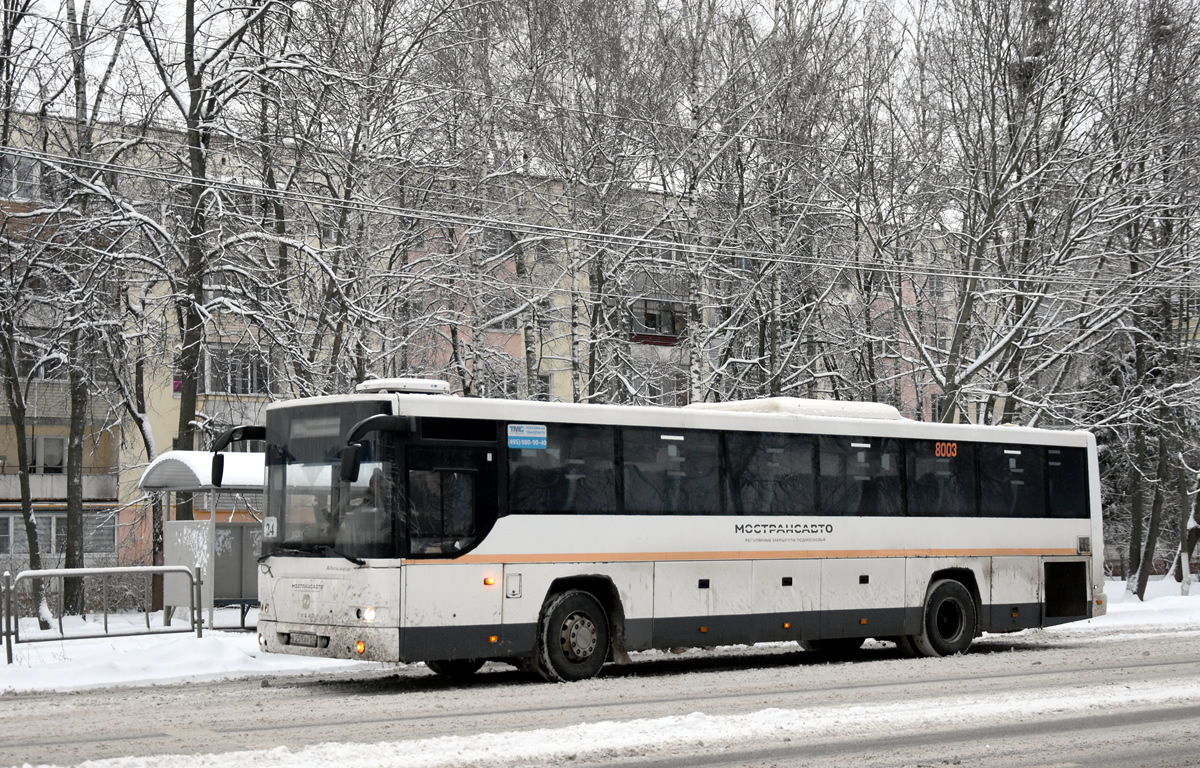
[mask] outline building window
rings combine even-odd
[[[218,394],[253,395],[269,394],[271,390],[270,364],[266,356],[260,350],[229,346],[215,346],[207,351],[206,392]]]
[[[502,317],[487,329],[491,331],[516,332],[522,328],[520,312],[512,305],[498,308],[496,314]]]
[[[553,401],[555,400],[551,374],[539,374],[536,378],[535,390],[530,392],[530,399],[541,401]]]
[[[655,345],[673,345],[678,343],[685,331],[685,311],[681,305],[652,300],[636,301],[632,308],[633,317],[632,334],[634,342]]]
[[[46,354],[46,349],[30,344],[23,343],[18,346],[18,366],[22,377],[27,377],[38,380],[66,380],[68,372],[64,364],[61,357]],[[44,339],[50,334],[46,330],[27,330],[29,334],[40,339]]]
[[[29,454],[31,462],[30,471],[34,474],[62,474],[65,470],[66,437],[36,436],[29,438]]]
[[[40,166],[36,161],[26,158],[3,154],[0,158],[0,193],[11,199],[33,200],[39,198],[40,178]]]
[[[107,511],[99,512],[84,512],[84,554],[115,554],[117,550],[117,531],[115,514]],[[44,554],[64,554],[66,549],[67,515],[55,514],[35,514],[38,533],[39,549]],[[0,519],[0,554],[27,554],[28,547],[22,519],[15,515],[2,515]]]
[[[115,554],[117,550],[117,529],[115,512],[97,512],[84,515],[84,554]]]
[[[663,377],[646,381],[645,390],[646,396],[650,403],[665,406],[684,406],[689,403],[690,391],[688,379],[685,375]]]
[[[503,399],[516,399],[519,395],[519,376],[516,372],[503,370],[481,371],[476,381],[477,392],[480,396]]]

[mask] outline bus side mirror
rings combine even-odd
[[[357,481],[359,474],[361,463],[360,449],[361,445],[358,443],[351,443],[341,449],[340,456],[340,479],[346,483],[352,483]]]
[[[220,488],[222,484],[224,464],[224,454],[218,453],[214,453],[212,458],[211,475],[211,485],[215,488]]]
[[[216,438],[211,449],[213,456],[210,475],[211,485],[215,488],[220,488],[222,484],[224,464],[224,458],[220,452],[233,443],[266,439],[266,430],[264,426],[254,425],[244,425],[228,429]]]

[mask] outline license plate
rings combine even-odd
[[[318,639],[316,634],[310,633],[300,633],[294,632],[289,634],[289,645],[295,645],[316,648],[318,644]]]

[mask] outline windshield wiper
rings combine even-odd
[[[279,547],[259,557],[257,562],[261,563],[271,557],[278,555],[289,555],[311,557],[321,555],[310,549],[304,549],[284,547]]]
[[[366,561],[362,559],[346,554],[326,545],[319,545],[313,548],[314,552],[337,555],[357,565],[362,566],[366,565]]]
[[[341,552],[327,545],[316,545],[308,548],[302,548],[280,547],[258,558],[257,562],[261,563],[272,556],[281,555],[289,555],[305,557],[322,557],[332,554],[343,558],[359,566],[366,565],[366,561],[361,559]]]

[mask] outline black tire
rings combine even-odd
[[[965,586],[955,580],[940,580],[932,584],[927,592],[921,632],[910,639],[919,655],[929,657],[942,657],[966,652],[975,637],[977,616],[974,600]]]
[[[538,673],[535,655],[515,657],[504,659],[504,661],[512,666],[520,672],[524,674],[528,674],[537,675]]]
[[[834,638],[807,640],[800,641],[801,648],[806,651],[823,653],[828,655],[843,656],[851,655],[860,650],[864,643],[866,638]]]
[[[914,644],[912,636],[900,636],[893,639],[901,655],[907,658],[916,658],[921,655]]]
[[[453,660],[435,660],[425,662],[427,667],[437,675],[452,679],[460,679],[467,678],[475,674],[486,662],[482,659],[455,659]]]
[[[544,679],[553,682],[570,682],[589,679],[598,674],[609,653],[610,632],[607,616],[602,606],[591,594],[578,590],[570,590],[550,598],[543,612],[538,635],[537,670]]]

